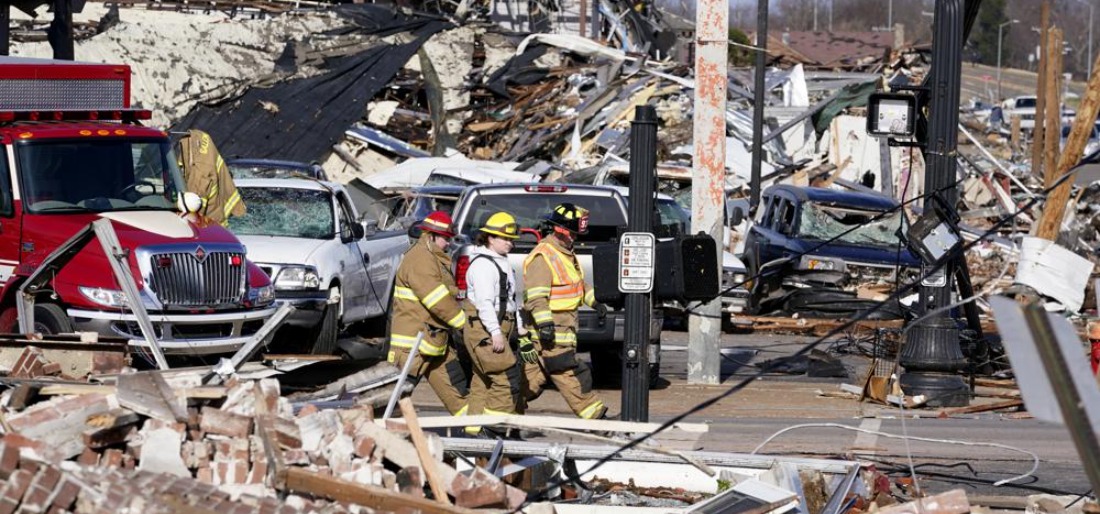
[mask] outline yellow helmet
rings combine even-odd
[[[506,212],[497,212],[489,217],[484,224],[479,230],[485,233],[509,239],[517,239],[519,236],[519,227],[514,217]]]

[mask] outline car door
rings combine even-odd
[[[343,282],[342,294],[344,298],[344,322],[348,323],[365,318],[367,307],[366,303],[369,285],[367,272],[363,257],[359,248],[360,238],[356,238],[352,226],[358,222],[354,217],[354,212],[346,195],[343,191],[339,191],[334,195],[339,226],[339,236],[342,244],[338,263]]]

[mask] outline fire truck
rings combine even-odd
[[[198,355],[233,352],[245,343],[274,312],[274,291],[267,274],[246,259],[246,248],[223,226],[181,216],[176,207],[185,185],[167,132],[141,125],[152,113],[130,106],[131,74],[129,66],[6,57],[0,57],[0,137],[5,159],[0,159],[0,322],[0,331],[12,332],[17,325],[16,296],[21,285],[53,251],[91,223],[102,218],[110,219],[155,331],[154,336],[165,354]],[[34,331],[44,333],[83,331],[130,338],[132,346],[148,346],[101,245],[86,245],[34,296]]]

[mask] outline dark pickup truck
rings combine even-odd
[[[895,285],[897,270],[901,272],[900,283],[904,284],[919,277],[920,260],[899,242],[898,231],[907,227],[904,214],[893,199],[874,194],[776,184],[764,191],[757,218],[747,234],[743,258],[749,277],[757,277],[746,285],[750,291],[749,310],[758,314],[780,309],[794,312],[806,305],[809,292],[819,299],[808,303],[843,303],[845,298],[857,299],[853,293],[858,285]],[[822,247],[822,243],[838,236],[837,240]]]

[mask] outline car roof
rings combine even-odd
[[[248,158],[240,158],[236,159],[230,159],[225,162],[229,165],[244,165],[280,167],[308,170],[312,168],[311,164],[295,161],[276,160],[270,159]]]
[[[491,193],[496,191],[539,186],[567,187],[567,192],[596,193],[617,193],[615,187],[564,183],[498,183],[494,184],[485,184],[469,186],[469,190],[475,190],[480,193],[488,192]]]
[[[297,189],[314,190],[322,191],[325,190],[344,190],[343,186],[337,183],[315,180],[288,178],[249,178],[245,179],[234,179],[234,184],[238,187],[267,188]]]
[[[831,203],[856,207],[875,208],[884,210],[893,209],[898,205],[895,200],[881,195],[861,192],[840,191],[826,188],[802,187],[785,184],[781,184],[770,187],[765,191],[765,195],[769,195],[783,191],[803,201],[810,201],[822,203]]]
[[[468,186],[448,185],[436,185],[432,186],[423,186],[412,188],[410,190],[416,193],[433,194],[459,194],[466,190]]]

